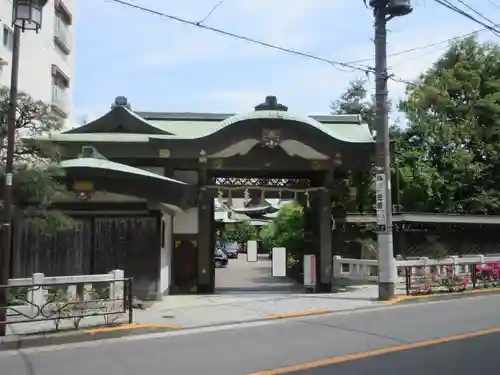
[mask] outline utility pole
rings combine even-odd
[[[388,93],[387,83],[388,79],[387,58],[387,22],[392,18],[409,14],[412,10],[409,0],[372,0],[368,3],[373,9],[375,20],[374,24],[375,34],[374,42],[375,46],[375,77],[376,115],[376,149],[377,157],[376,190],[377,225],[378,239],[379,299],[385,301],[395,298],[395,291],[396,271],[393,248],[393,234],[391,190],[391,160],[390,151]]]

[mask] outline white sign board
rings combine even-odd
[[[386,180],[384,174],[376,174],[376,182],[375,180],[376,188],[376,203],[377,229],[381,231],[385,230],[386,219],[385,202],[386,199],[385,194],[385,190]]]
[[[247,262],[257,262],[258,258],[257,253],[257,241],[253,241],[248,241],[247,244],[247,254],[246,259],[247,257]]]
[[[316,286],[316,262],[315,255],[313,254],[305,254],[304,257],[303,267],[304,271],[304,286],[308,287],[312,287]]]
[[[276,247],[272,249],[272,275],[274,276],[281,277],[285,277],[286,275],[286,262],[286,248],[282,247]]]

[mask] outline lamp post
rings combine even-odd
[[[386,301],[395,297],[396,268],[394,263],[393,242],[391,186],[391,166],[388,110],[388,92],[387,83],[388,79],[387,58],[387,22],[393,18],[407,15],[413,11],[409,0],[370,0],[369,5],[373,9],[375,21],[374,25],[375,29],[375,73],[376,121],[377,168],[376,179],[376,191],[378,246],[379,290],[379,299]]]
[[[42,25],[42,11],[48,0],[13,0],[12,24],[14,29],[13,37],[12,60],[9,102],[9,106],[7,116],[7,150],[5,170],[5,182],[3,196],[3,212],[1,226],[0,277],[0,285],[7,285],[10,272],[11,240],[11,228],[13,197],[12,188],[16,123],[17,98],[18,94],[19,62],[19,56],[21,33],[27,30],[35,31],[38,33]],[[6,330],[7,308],[7,288],[0,288],[0,336],[5,336]]]

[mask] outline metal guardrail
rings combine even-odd
[[[125,314],[128,315],[128,324],[133,323],[132,277],[110,281],[79,281],[63,283],[56,283],[0,285],[0,289],[5,289],[7,297],[7,303],[0,306],[0,317],[6,316],[5,320],[0,320],[0,332],[6,332],[5,326],[13,324],[25,324],[49,321],[54,321],[56,330],[59,330],[61,321],[73,319],[73,329],[78,329],[83,318],[102,316],[104,320],[104,325],[115,325],[117,317],[121,317]],[[36,294],[40,294],[42,290],[44,296],[42,300],[32,297]],[[71,286],[75,290],[74,294],[67,293]],[[113,292],[109,293],[109,288],[116,288]],[[91,289],[87,289],[89,285],[93,285]]]
[[[467,264],[468,272],[459,267],[447,264],[443,266],[436,265],[428,266],[415,265],[403,267],[405,281],[406,295],[440,294],[458,292],[469,290],[486,289],[500,287],[500,262],[492,262],[482,263],[472,262]]]

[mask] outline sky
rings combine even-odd
[[[90,121],[108,111],[115,97],[122,95],[128,98],[133,110],[139,111],[240,113],[250,111],[268,95],[274,95],[293,112],[304,114],[328,114],[331,101],[339,97],[353,79],[365,77],[373,84],[373,76],[326,63],[238,40],[118,4],[110,0],[78,0],[76,16],[76,61],[73,100],[73,122]],[[368,58],[363,64],[373,67],[373,14],[364,5],[362,0],[225,0],[203,24],[241,35],[332,60],[345,62]],[[446,43],[395,56],[390,54],[435,43],[481,29],[479,25],[430,0],[412,0],[414,11],[410,15],[391,20],[388,25],[389,70],[396,77],[407,81],[415,78],[446,50]],[[131,3],[196,22],[201,21],[220,0],[129,0]],[[493,20],[500,20],[500,0],[465,0],[469,4]],[[390,82],[389,91],[392,102],[396,103],[405,95],[405,84]],[[499,39],[487,30],[477,33],[481,41]]]

